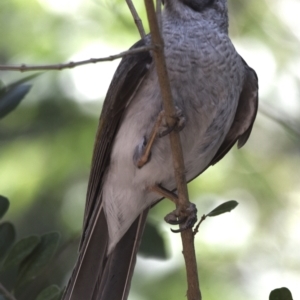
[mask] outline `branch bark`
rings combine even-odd
[[[174,119],[175,109],[173,102],[169,78],[168,75],[164,53],[164,43],[160,33],[155,11],[153,0],[144,0],[145,4],[151,33],[152,43],[154,47],[153,54],[156,66],[163,102],[167,123],[171,128],[174,123]],[[189,229],[181,232],[181,235],[183,247],[183,251],[186,267],[188,288],[187,295],[188,300],[198,300],[202,299],[199,284],[195,251],[194,244],[194,235],[192,229]],[[185,175],[185,171],[183,155],[179,133],[173,130],[170,134],[170,140],[172,152],[175,177],[178,194],[178,201],[177,206],[188,208],[189,204],[187,185]]]
[[[31,71],[37,71],[58,70],[74,68],[80,66],[88,64],[97,63],[99,62],[110,61],[121,58],[125,56],[132,55],[141,52],[152,50],[154,48],[147,46],[139,48],[121,52],[121,53],[102,58],[93,58],[85,60],[75,62],[61,63],[57,64],[35,65],[29,65],[25,64],[17,65],[0,65],[0,71],[18,71],[22,72]],[[137,27],[139,31],[141,38],[145,38],[145,31],[141,19],[140,19],[136,10],[131,0],[126,0],[128,6],[130,10]]]
[[[162,27],[162,1],[160,0],[156,0],[156,13],[158,25],[161,30]]]
[[[145,31],[141,20],[131,0],[126,0],[126,2],[130,10],[133,17],[135,23],[140,34],[141,38],[145,37]]]
[[[7,290],[6,289],[0,282],[0,291],[2,292],[3,296],[5,296],[7,300],[16,300],[16,298]]]
[[[121,52],[121,53],[102,58],[93,58],[76,62],[62,63],[58,64],[38,65],[33,66],[23,64],[21,65],[0,65],[0,70],[11,71],[18,71],[23,72],[27,71],[48,70],[59,70],[71,68],[74,68],[78,66],[95,63],[107,61],[110,61],[121,58],[125,56],[132,55],[141,52],[145,52],[150,50],[154,48],[153,47],[145,46],[146,47],[142,47]]]

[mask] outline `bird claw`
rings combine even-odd
[[[151,149],[156,138],[158,137],[162,137],[168,134],[173,130],[180,131],[184,128],[185,124],[185,118],[181,110],[176,106],[175,109],[175,113],[172,117],[176,119],[176,121],[172,127],[168,127],[165,120],[165,112],[161,111],[158,116],[155,124],[149,137],[144,136],[140,143],[136,146],[134,152],[133,157],[133,161],[134,165],[138,168],[142,168],[150,159],[151,155]]]
[[[158,136],[160,137],[163,137],[170,133],[171,131],[175,130],[179,132],[180,131],[185,127],[186,120],[181,109],[179,109],[176,105],[175,107],[175,113],[172,117],[177,120],[176,121],[173,126],[169,127],[166,123],[162,126],[164,128],[159,132]]]
[[[165,216],[164,220],[168,223],[172,225],[178,225],[183,223],[186,219],[186,217],[180,216],[179,216],[177,211],[175,210]]]
[[[192,228],[197,221],[197,209],[195,204],[191,203],[190,203],[188,208],[186,208],[184,215],[182,210],[178,208],[165,216],[165,218],[164,218],[166,222],[172,225],[180,225],[180,228],[176,230],[171,229],[172,232],[177,233],[181,232],[187,229]]]

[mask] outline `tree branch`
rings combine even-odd
[[[161,30],[162,24],[162,1],[160,0],[156,0],[156,14],[159,27]]]
[[[32,66],[23,64],[21,65],[0,65],[0,70],[20,71],[23,72],[27,71],[48,70],[59,70],[71,68],[74,68],[78,66],[95,63],[107,61],[110,61],[121,58],[125,56],[132,55],[141,52],[149,51],[149,50],[153,49],[153,47],[145,46],[146,47],[141,47],[122,52],[118,54],[102,58],[93,58],[76,62],[63,63],[59,64],[39,65]]]
[[[153,53],[163,101],[167,124],[171,127],[174,123],[174,119],[175,109],[172,98],[170,83],[167,71],[164,53],[164,45],[163,40],[160,34],[154,7],[153,0],[144,0],[146,8],[152,39],[152,43],[155,47]],[[189,229],[181,232],[183,248],[183,253],[186,265],[188,288],[187,294],[188,300],[201,300],[201,293],[199,288],[199,284],[195,251],[194,244],[194,235],[192,229]],[[178,196],[178,201],[177,206],[183,208],[187,208],[189,204],[187,187],[185,175],[185,170],[182,150],[179,133],[173,130],[170,134],[170,140],[172,152],[175,177],[177,186]]]
[[[110,61],[121,58],[125,56],[136,54],[136,53],[148,51],[153,49],[153,47],[146,46],[142,47],[121,52],[121,53],[102,58],[93,58],[85,60],[75,62],[61,63],[57,64],[37,65],[28,65],[24,64],[18,65],[0,65],[0,71],[17,71],[24,72],[28,71],[55,70],[69,69],[84,65],[89,64],[107,61]],[[128,6],[131,12],[138,29],[142,38],[145,36],[145,33],[141,19],[140,19],[136,10],[131,0],[126,0]]]
[[[0,282],[0,290],[5,298],[8,300],[16,300],[16,298],[8,291],[7,290]]]
[[[139,17],[137,12],[131,0],[126,0],[126,2],[130,10],[133,17],[135,23],[137,27],[140,34],[141,38],[145,37],[145,31],[143,27],[142,21]]]

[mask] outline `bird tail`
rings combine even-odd
[[[107,255],[108,239],[108,230],[105,215],[102,208],[94,222],[90,222],[92,229],[88,225],[87,232],[80,250],[79,256],[63,297],[62,300],[126,300],[128,296],[131,281],[136,260],[137,253],[141,240],[145,225],[148,209],[141,213],[128,230],[109,255]]]

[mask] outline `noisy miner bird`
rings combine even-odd
[[[222,158],[236,142],[239,148],[245,144],[249,136],[256,116],[258,103],[258,81],[255,71],[249,67],[235,49],[228,36],[227,0],[166,0],[162,16],[162,31],[166,61],[176,113],[177,122],[175,128],[166,128],[164,120],[161,93],[151,51],[124,57],[114,75],[105,99],[96,138],[87,194],[83,233],[77,261],[63,299],[68,300],[127,300],[137,253],[149,208],[171,191],[176,190],[169,138],[166,133],[171,130],[179,130],[183,150],[186,178],[190,181]],[[131,49],[151,44],[151,36],[149,35],[134,45]],[[182,227],[191,227],[195,221],[193,214],[188,220],[177,220],[184,223]],[[168,219],[174,223],[178,216],[170,214]]]

